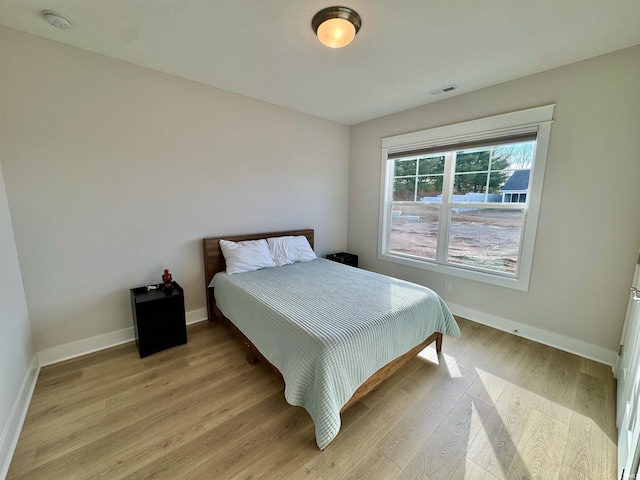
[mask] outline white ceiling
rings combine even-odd
[[[104,55],[349,125],[635,45],[640,44],[640,0],[339,0],[133,0],[0,0],[0,24]],[[318,10],[335,4],[349,6],[360,14],[363,25],[352,45],[334,51],[318,43],[311,28],[311,19]],[[44,21],[40,12],[48,8],[66,16],[73,24],[70,30],[58,30]],[[449,94],[433,95],[429,92],[453,83],[460,88]]]

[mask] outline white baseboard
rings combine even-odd
[[[607,349],[572,338],[520,323],[466,307],[447,302],[447,304],[453,313],[467,319],[550,346],[608,365],[615,369],[618,357],[616,351]],[[37,354],[39,366],[45,366],[125,343],[135,340],[134,329],[131,327],[126,329],[116,331],[44,350]],[[188,325],[207,320],[207,309],[203,308],[186,313],[186,321]]]
[[[134,327],[120,330],[96,336],[43,350],[37,353],[38,358],[41,366],[46,366],[111,347],[135,340]]]
[[[549,346],[610,366],[613,370],[616,365],[618,356],[616,351],[607,349],[569,337],[499,317],[455,304],[446,302],[452,313],[466,319],[492,327]]]
[[[128,328],[111,332],[66,344],[54,347],[38,352],[37,355],[40,366],[45,366],[60,362],[115,346],[130,342],[135,340],[135,332],[133,326]],[[186,321],[187,325],[196,323],[207,320],[207,310],[207,308],[186,312]]]
[[[192,311],[186,313],[186,324],[189,325],[197,323],[208,320],[207,309],[205,308]]]
[[[19,438],[38,377],[40,368],[38,362],[37,356],[34,356],[23,381],[18,395],[12,409],[7,423],[0,439],[0,479],[5,479]]]

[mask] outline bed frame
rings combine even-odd
[[[208,286],[215,274],[226,269],[224,258],[218,242],[222,239],[233,241],[252,240],[273,237],[291,235],[291,236],[304,235],[308,240],[312,248],[314,247],[314,229],[309,229],[256,234],[228,236],[203,239],[205,283],[208,319],[212,321],[219,320],[226,324],[230,329],[241,341],[245,347],[247,362],[252,365],[258,359],[271,368],[284,384],[284,379],[278,369],[267,360],[247,337],[228,319],[220,311],[216,306],[213,289]],[[420,344],[381,368],[377,371],[364,383],[360,386],[340,411],[343,412],[370,392],[386,379],[392,375],[431,343],[435,342],[437,352],[441,351],[443,334],[436,332],[429,336]]]

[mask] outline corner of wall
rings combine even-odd
[[[40,371],[40,366],[37,356],[34,355],[28,370],[25,376],[15,401],[7,423],[0,439],[0,478],[6,478],[9,468],[27,413]]]

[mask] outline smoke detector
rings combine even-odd
[[[49,10],[43,10],[42,13],[43,18],[50,24],[55,27],[65,30],[69,29],[71,27],[71,23],[68,19],[61,15],[53,11]]]

